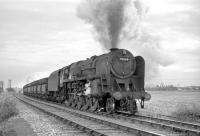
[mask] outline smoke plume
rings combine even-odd
[[[85,1],[81,3],[77,9],[77,16],[89,23],[94,27],[98,41],[107,49],[113,48],[118,46],[119,41],[125,37],[127,38],[134,37],[137,32],[137,24],[141,14],[141,8],[138,3],[138,1],[132,2],[134,1],[128,0],[85,0]]]
[[[86,0],[81,3],[77,9],[77,15],[88,23],[92,25],[95,31],[96,36],[97,40],[101,43],[101,45],[108,49],[115,47],[125,48],[128,49],[136,55],[140,55],[140,56],[144,57],[146,64],[146,79],[149,81],[155,77],[159,76],[159,67],[166,67],[174,62],[162,48],[161,49],[159,36],[153,36],[152,32],[147,32],[143,26],[143,19],[148,11],[148,8],[139,0]]]

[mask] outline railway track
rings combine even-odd
[[[196,136],[200,136],[200,125],[196,124],[189,123],[185,122],[178,121],[166,119],[152,117],[141,115],[137,115],[130,117],[128,117],[120,115],[108,115],[114,118],[116,118],[126,120],[130,122],[141,124],[153,127],[154,128],[169,129],[167,130],[178,132],[184,135]]]
[[[139,135],[184,135],[199,136],[200,134],[200,127],[199,125],[190,123],[164,119],[146,116],[139,115],[133,116],[129,116],[129,117],[119,114],[107,114],[102,112],[94,113],[76,110],[77,109],[67,108],[65,107],[60,105],[51,103],[47,103],[43,101],[39,101],[35,99],[27,97],[23,97],[34,102],[41,103],[57,109],[63,110],[80,117],[89,119],[89,120],[101,123],[107,126],[112,127],[113,132],[116,131],[119,135],[119,133],[116,129],[121,131],[125,131],[132,134]],[[90,132],[94,132],[95,136],[96,134],[100,135],[104,135],[105,134],[95,132],[95,129]],[[120,133],[121,134],[120,135],[124,133]]]
[[[158,118],[142,115],[136,115],[132,116],[128,115],[115,114],[97,113],[104,116],[111,117],[116,119],[125,120],[129,122],[138,123],[136,124],[141,124],[155,128],[168,129],[170,131],[172,131],[180,133],[184,135],[196,136],[200,136],[200,125],[198,124],[193,123],[185,122],[169,119]]]
[[[180,120],[178,117],[172,116],[162,114],[150,115],[152,114],[148,112],[144,112],[144,114],[140,114],[141,116],[145,116],[155,118],[167,119],[172,120],[179,122]],[[199,125],[200,123],[200,121],[195,120],[197,121],[192,120],[194,121],[188,120],[184,122],[188,123],[195,124]]]
[[[88,133],[88,134],[98,136],[116,136],[114,135],[127,136],[137,135],[144,136],[163,136],[163,135],[152,132],[149,132],[138,129],[123,125],[121,125],[114,123],[111,120],[110,122],[103,119],[97,118],[79,113],[77,111],[67,110],[60,106],[38,101],[39,100],[33,100],[33,99],[16,96],[16,98],[24,102],[25,103],[30,105],[50,115],[55,117],[60,120],[77,128]]]

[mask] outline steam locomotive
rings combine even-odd
[[[70,65],[57,70],[50,74],[49,78],[44,78],[33,82],[28,84],[23,87],[23,91],[24,95],[30,96],[57,102],[62,103],[68,106],[74,107],[81,110],[98,111],[102,110],[109,113],[120,112],[127,112],[133,114],[138,111],[136,100],[138,100],[141,108],[144,108],[144,101],[150,99],[150,95],[144,90],[145,63],[144,59],[140,56],[134,57],[132,53],[127,50],[123,49],[112,48],[109,53],[98,56],[93,56],[85,60],[76,62]]]

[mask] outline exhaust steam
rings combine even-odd
[[[129,49],[136,54],[140,55],[144,57],[146,62],[146,78],[148,81],[159,75],[159,70],[160,66],[165,67],[171,65],[173,61],[167,53],[162,49],[160,45],[160,41],[159,37],[152,36],[152,34],[145,31],[142,25],[142,20],[148,11],[148,10],[140,0],[85,0],[78,6],[77,11],[77,15],[82,19],[93,26],[97,39],[104,48],[108,50],[114,48],[120,47]]]

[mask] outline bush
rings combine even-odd
[[[13,116],[18,114],[18,109],[16,108],[16,104],[14,100],[13,96],[12,96],[7,93],[1,93],[0,96],[0,123],[8,119]]]
[[[200,109],[194,104],[189,106],[185,105],[180,105],[177,109],[172,115],[173,115],[179,119],[185,121],[198,121],[199,123],[200,119]]]

